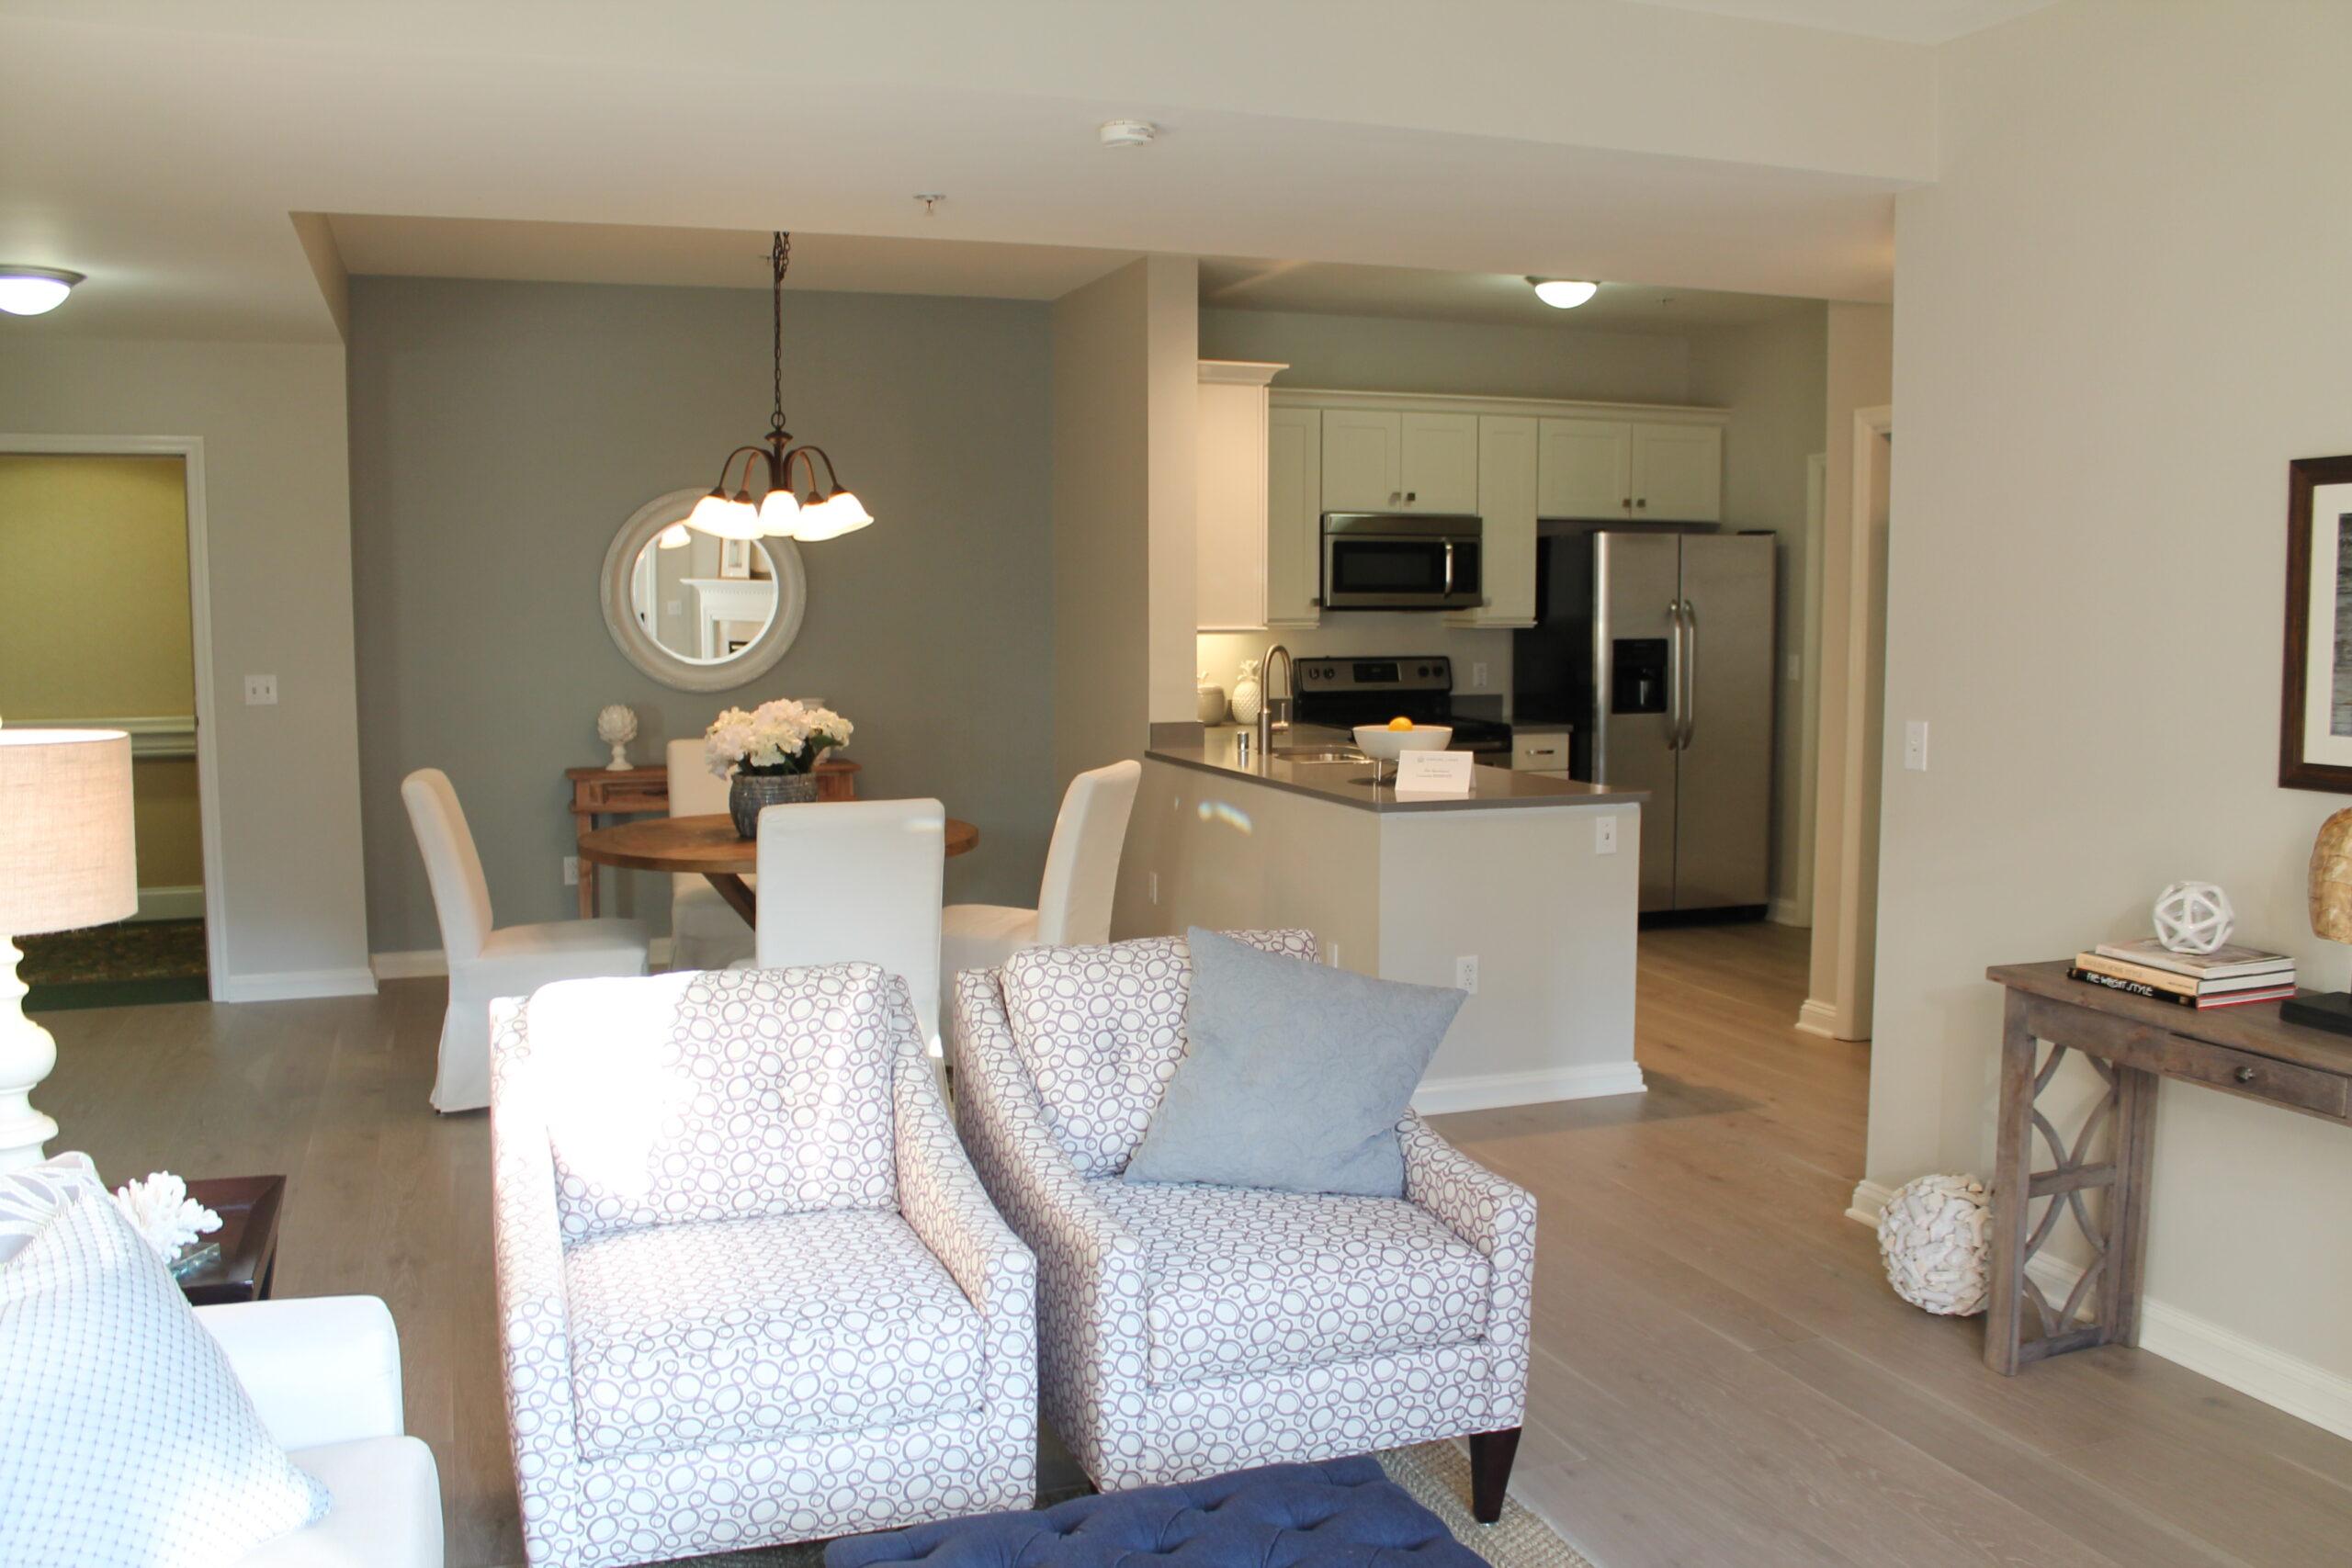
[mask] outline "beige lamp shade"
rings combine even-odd
[[[77,929],[123,919],[136,912],[138,903],[133,832],[130,743],[127,734],[115,730],[0,728],[0,937]]]

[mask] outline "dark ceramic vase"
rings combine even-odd
[[[813,773],[759,773],[738,771],[730,781],[729,796],[729,813],[739,836],[746,840],[755,839],[760,813],[770,806],[814,802],[818,798],[817,781]]]

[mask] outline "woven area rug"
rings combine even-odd
[[[1470,1475],[1466,1451],[1454,1442],[1435,1442],[1380,1454],[1379,1461],[1391,1478],[1442,1520],[1457,1539],[1497,1568],[1596,1568],[1595,1564],[1562,1540],[1550,1527],[1509,1496],[1502,1518],[1493,1527],[1481,1527],[1469,1515]],[[804,1544],[688,1560],[706,1568],[820,1568],[823,1558],[823,1543]]]

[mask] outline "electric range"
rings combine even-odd
[[[1453,673],[1447,656],[1305,658],[1295,660],[1294,724],[1351,731],[1357,725],[1382,724],[1401,716],[1418,724],[1448,725],[1454,730],[1449,749],[1503,758],[1507,766],[1511,737],[1510,726],[1503,721],[1455,715],[1453,708]]]

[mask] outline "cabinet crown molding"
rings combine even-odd
[[[1648,423],[1718,426],[1728,423],[1730,410],[1697,405],[1592,401],[1493,396],[1287,388],[1269,388],[1272,407],[1328,410],[1380,410],[1566,418],[1634,419]]]
[[[1220,384],[1268,386],[1275,375],[1290,367],[1286,363],[1233,361],[1203,359],[1198,362],[1198,380],[1204,384]]]

